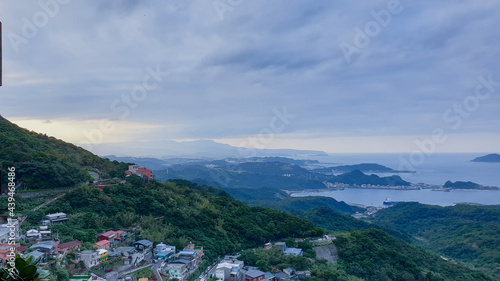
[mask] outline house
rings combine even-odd
[[[99,241],[95,243],[94,242],[94,246],[98,249],[102,249],[106,250],[110,249],[111,243],[110,245],[110,241],[106,240],[101,240]]]
[[[302,256],[303,254],[302,250],[299,248],[286,248],[284,252],[285,255]]]
[[[24,258],[31,256],[35,259],[33,260],[41,260],[39,261],[44,262],[47,255],[45,255],[47,254],[38,250],[37,250],[30,252],[26,254],[25,254]]]
[[[296,271],[295,274],[297,276],[299,280],[303,280],[308,278],[311,277],[311,272],[309,271]]]
[[[235,261],[224,260],[218,264],[216,269],[215,271],[215,275],[218,279],[226,281],[226,280],[233,281],[238,281],[242,280],[242,276],[241,269],[243,268],[244,262],[235,260]]]
[[[176,253],[176,248],[177,247],[164,244],[162,242],[159,244],[157,244],[155,250],[154,248],[155,258],[158,259],[165,260],[170,256]]]
[[[295,269],[293,268],[287,268],[283,269],[283,272],[290,276],[294,275],[295,271]]]
[[[127,234],[125,231],[121,230],[117,230],[116,232],[115,230],[116,235],[115,240],[120,240],[120,241],[124,239]]]
[[[126,172],[125,170],[126,176],[129,176],[133,174],[134,174],[149,181],[149,180],[154,179],[154,176],[152,170],[147,169],[144,167],[140,167],[137,165],[130,165],[128,170]]]
[[[10,236],[11,234],[9,233],[13,233],[15,234],[15,239],[16,241],[20,239],[21,235],[20,228],[20,224],[18,220],[16,219],[7,218],[7,223],[1,224],[0,226],[0,230],[1,232],[8,231]]]
[[[104,249],[98,249],[97,252],[97,254],[99,258],[99,263],[102,263],[108,260],[108,251]]]
[[[117,234],[115,231],[109,231],[102,233],[97,236],[97,240],[99,241],[106,240],[111,242],[116,238]]]
[[[281,248],[284,252],[286,249],[286,243],[284,242],[277,242],[273,245],[276,247],[277,247]]]
[[[56,213],[52,214],[46,215],[42,221],[42,225],[47,225],[60,224],[65,222],[68,221],[67,215],[64,213]]]
[[[275,281],[276,280],[275,275],[269,272],[266,272],[265,275],[265,280],[271,281]]]
[[[143,239],[138,241],[133,244],[136,249],[140,251],[149,250],[151,250],[153,246],[153,242],[149,241],[150,240]]]
[[[99,256],[97,251],[86,250],[86,251],[77,252],[75,253],[75,257],[76,261],[83,261],[86,267],[89,268],[99,265],[99,260],[100,256]]]
[[[183,281],[187,279],[189,270],[188,272],[188,264],[182,263],[169,263],[165,266],[164,271],[170,275],[170,278],[175,278],[179,280],[179,281]]]
[[[261,271],[257,270],[250,270],[252,271],[248,271],[245,275],[245,281],[260,281],[265,279],[265,273]]]
[[[278,272],[280,273],[275,273],[274,276],[275,276],[275,280],[286,280],[290,279],[290,276],[287,274],[283,272]]]
[[[38,240],[41,240],[42,236],[42,235],[39,230],[33,229],[29,229],[31,230],[28,230],[25,236],[25,242],[34,242]]]
[[[1,230],[0,231],[0,243],[8,243],[10,235],[10,231],[7,229],[3,229]]]
[[[21,253],[20,252],[18,249],[20,246],[21,245],[17,243],[13,245],[11,244],[5,243],[1,243],[0,246],[0,263],[2,263],[10,259],[10,257],[8,256],[11,252],[11,248],[15,248],[15,252],[17,253]]]
[[[37,250],[46,254],[49,255],[54,253],[59,243],[58,241],[49,241],[45,242],[37,243],[29,247],[29,249],[33,250]]]
[[[67,254],[67,253],[78,250],[82,245],[83,244],[79,241],[75,240],[68,242],[59,244],[56,250],[56,252],[63,253]]]

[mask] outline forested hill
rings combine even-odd
[[[465,262],[494,274],[500,279],[500,206],[483,206],[461,205],[446,207],[433,206],[414,203],[401,203],[393,207],[377,212],[373,221],[377,224],[403,232],[414,237],[417,244],[451,258]]]
[[[325,232],[307,221],[287,213],[260,207],[250,207],[245,204],[232,198],[224,192],[208,186],[201,186],[185,181],[178,181],[163,183],[153,180],[145,186],[139,177],[133,175],[127,178],[128,183],[106,188],[102,191],[83,185],[68,195],[58,200],[58,204],[52,204],[36,212],[29,212],[27,223],[37,225],[45,213],[64,212],[68,214],[69,220],[68,224],[52,226],[52,231],[57,233],[63,241],[77,240],[94,243],[98,233],[110,230],[122,229],[136,235],[136,239],[147,239],[155,243],[163,242],[183,248],[190,241],[204,245],[210,258],[252,247],[261,247],[268,241],[291,237],[321,236]]]
[[[123,177],[128,164],[103,159],[81,148],[58,139],[24,129],[12,123],[0,116],[0,169],[2,172],[2,177],[1,181],[4,186],[7,182],[6,174],[5,172],[7,167],[16,167],[16,179],[24,182],[26,188],[33,189],[54,188],[71,186],[91,179],[87,171],[95,171],[103,177]]]

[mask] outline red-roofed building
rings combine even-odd
[[[94,246],[98,249],[103,249],[108,250],[110,247],[111,246],[110,241],[106,240],[101,240],[94,244]]]
[[[79,241],[75,240],[76,241],[72,241],[64,243],[59,244],[56,250],[58,252],[68,253],[74,251],[78,250],[82,245],[83,244]]]
[[[103,240],[112,241],[117,237],[117,235],[115,231],[107,231],[107,232],[100,234],[97,236],[97,240],[99,241]]]
[[[126,175],[129,176],[133,174],[137,175],[148,180],[148,181],[155,178],[154,177],[152,170],[147,169],[144,167],[140,167],[137,165],[130,165],[129,168],[129,170],[125,171]]]

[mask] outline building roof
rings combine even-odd
[[[197,253],[198,252],[190,251],[181,251],[180,250],[179,255],[196,255]]]
[[[68,248],[76,246],[80,246],[82,245],[80,241],[74,240],[76,241],[72,241],[59,244],[59,248],[61,249]]]
[[[102,240],[100,241],[99,241],[95,243],[94,244],[94,245],[99,246],[103,246],[110,243],[108,240]]]
[[[265,275],[265,279],[270,279],[275,277],[275,275],[269,272],[266,272]]]
[[[117,234],[116,233],[115,231],[109,231],[102,233],[97,236],[100,236],[113,237]]]
[[[149,241],[150,240],[142,239],[144,240],[140,240],[134,243],[135,244],[139,244],[144,246],[149,247],[153,246],[153,242]]]
[[[45,216],[51,218],[55,217],[53,218],[59,218],[57,217],[64,216],[65,218],[66,214],[65,213],[59,212],[60,213],[49,214]]]
[[[252,271],[248,271],[245,275],[250,277],[252,278],[256,278],[260,276],[265,275],[265,273],[259,270],[250,270]]]
[[[49,243],[38,243],[36,244],[35,244],[29,247],[30,249],[43,248],[50,249],[54,248],[54,245]]]
[[[179,259],[172,261],[169,263],[174,264],[186,264],[190,263],[190,261],[185,259]]]
[[[40,258],[43,257],[44,253],[37,250],[34,251],[29,253],[25,256],[34,256],[32,257],[36,259],[35,260]]]
[[[292,254],[298,255],[303,252],[302,251],[300,248],[288,248],[284,250],[284,253],[286,254],[290,254],[294,255]]]
[[[17,247],[16,248],[16,252],[21,253],[22,253],[27,249],[29,248],[26,246],[19,246]]]

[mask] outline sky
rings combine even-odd
[[[0,115],[21,126],[77,144],[147,144],[162,140],[211,140],[235,146],[321,150],[332,153],[441,152],[500,152],[500,38],[498,34],[500,1],[385,1],[232,0],[104,1],[92,0],[19,0],[0,2],[0,19],[3,25],[3,85],[0,89]]]

